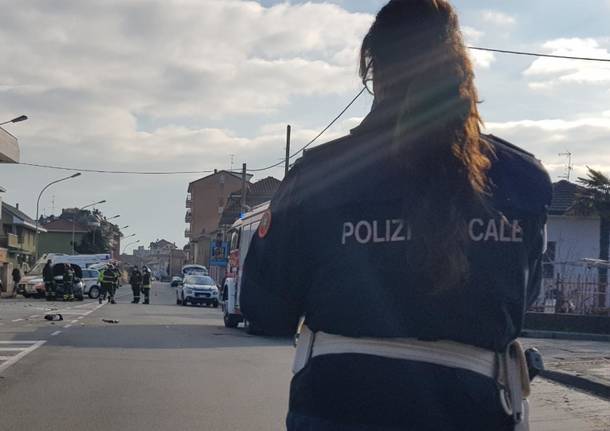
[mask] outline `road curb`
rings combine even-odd
[[[600,380],[592,377],[586,378],[568,373],[551,370],[545,370],[540,373],[540,377],[550,380],[557,383],[562,384],[571,388],[575,388],[589,393],[597,397],[610,401],[610,386],[609,386]]]
[[[530,338],[555,339],[582,341],[587,341],[610,342],[610,335],[606,334],[577,333],[575,332],[548,331],[538,330],[526,330],[522,330],[521,337]]]

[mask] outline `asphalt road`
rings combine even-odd
[[[249,336],[242,331],[223,328],[220,309],[176,306],[174,289],[159,283],[153,287],[152,305],[129,304],[130,296],[125,287],[119,290],[119,305],[105,305],[96,311],[97,302],[89,300],[86,304],[69,303],[67,309],[60,303],[55,304],[66,320],[52,324],[39,317],[12,322],[21,308],[40,316],[49,304],[42,301],[28,307],[16,300],[12,315],[3,314],[0,329],[0,340],[34,340],[47,342],[0,373],[0,430],[105,430],[147,430],[281,430],[286,410],[292,351],[289,341]],[[102,319],[117,319],[119,324],[104,323]],[[79,319],[90,310],[95,311]]]
[[[127,431],[180,430],[267,431],[284,429],[293,350],[290,340],[250,336],[240,329],[230,330],[223,327],[220,309],[176,306],[174,289],[165,284],[156,284],[153,289],[152,305],[129,304],[131,297],[126,287],[119,290],[119,304],[98,306],[97,301],[87,300],[83,303],[48,303],[42,300],[0,299],[0,430],[62,430],[116,430]],[[542,380],[534,386],[532,430],[610,430],[610,419],[606,402],[552,383]],[[48,323],[42,316],[49,312],[61,312],[65,321]],[[554,355],[566,355],[566,345],[544,345]],[[600,349],[606,351],[607,344],[580,346],[577,351]],[[105,323],[101,319],[116,319],[119,323]]]

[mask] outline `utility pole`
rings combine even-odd
[[[289,170],[290,160],[290,153],[291,133],[291,126],[287,125],[286,146],[285,167],[285,178],[287,175]]]
[[[246,211],[246,181],[247,183],[246,163],[242,163],[242,178],[241,199],[241,211],[242,213]]]

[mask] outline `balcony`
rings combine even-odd
[[[192,219],[192,213],[190,209],[188,209],[185,216],[185,222],[187,223],[191,223]]]
[[[20,151],[17,139],[12,135],[0,126],[0,163],[15,163],[19,162],[20,155]]]
[[[189,194],[188,193],[186,200],[186,208],[191,208],[192,206],[192,196]]]
[[[187,238],[191,238],[192,236],[191,230],[192,229],[189,228],[185,229],[185,237]]]

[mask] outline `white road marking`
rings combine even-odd
[[[71,327],[73,325],[70,324],[66,324],[68,325],[65,325],[62,327],[66,329]]]
[[[0,346],[0,351],[21,351],[27,349],[26,347],[21,347],[5,348],[1,348]]]
[[[31,344],[35,341],[28,341],[18,340],[8,341],[2,340],[1,342],[0,340],[0,344]]]
[[[61,333],[62,331],[60,330],[58,330],[50,334],[51,336],[55,336]]]
[[[25,320],[23,318],[20,318],[12,320],[12,322],[17,322]]]
[[[0,374],[5,370],[12,365],[16,363],[28,354],[32,352],[43,345],[47,341],[43,340],[38,341],[13,341],[15,342],[7,341],[0,341],[0,344],[29,344],[29,348],[28,346],[15,355],[10,357],[2,363],[0,363]]]
[[[69,323],[73,324],[78,322],[78,320],[76,319],[74,320],[73,320]]]
[[[86,316],[80,316],[80,318],[79,316],[77,320],[80,320],[84,318]]]

